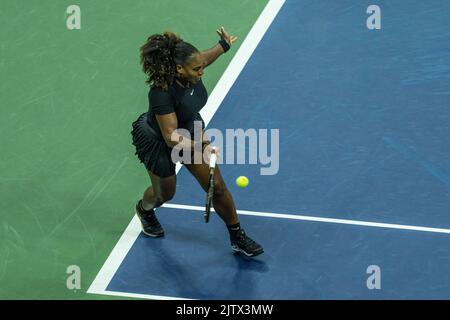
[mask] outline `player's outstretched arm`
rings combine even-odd
[[[224,27],[219,28],[221,29],[216,30],[217,34],[220,36],[220,40],[218,44],[217,44],[213,47],[209,49],[207,49],[201,52],[205,61],[205,67],[208,66],[216,60],[220,55],[228,50],[237,39],[238,38],[234,36],[230,36],[225,30]]]

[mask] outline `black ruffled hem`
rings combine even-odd
[[[175,174],[175,165],[171,159],[171,150],[164,141],[160,140],[147,123],[147,114],[143,113],[137,120],[133,122],[131,134],[133,139],[132,143],[136,149],[135,155],[139,158],[140,162],[144,164],[147,170],[160,177],[167,177]]]

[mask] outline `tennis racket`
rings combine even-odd
[[[211,154],[209,166],[209,180],[207,193],[205,210],[204,217],[205,223],[209,222],[211,206],[214,192],[214,172],[216,164],[217,158],[217,156],[214,148]]]

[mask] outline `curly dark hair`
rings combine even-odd
[[[193,45],[184,41],[177,35],[171,32],[165,32],[162,34],[157,34],[151,35],[140,49],[140,60],[144,73],[148,76],[146,83],[153,87],[155,86],[163,90],[167,91],[169,86],[173,83],[176,75],[176,65],[179,64],[184,65],[193,54],[199,52]]]

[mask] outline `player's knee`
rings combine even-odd
[[[162,191],[160,196],[158,200],[162,202],[161,204],[169,201],[174,197],[175,193],[175,189],[167,190]]]
[[[215,182],[214,187],[214,197],[217,198],[221,197],[225,194],[226,190],[227,190],[225,185],[224,184],[219,182]]]
[[[154,208],[158,208],[164,203],[161,199],[157,198],[154,205]]]

